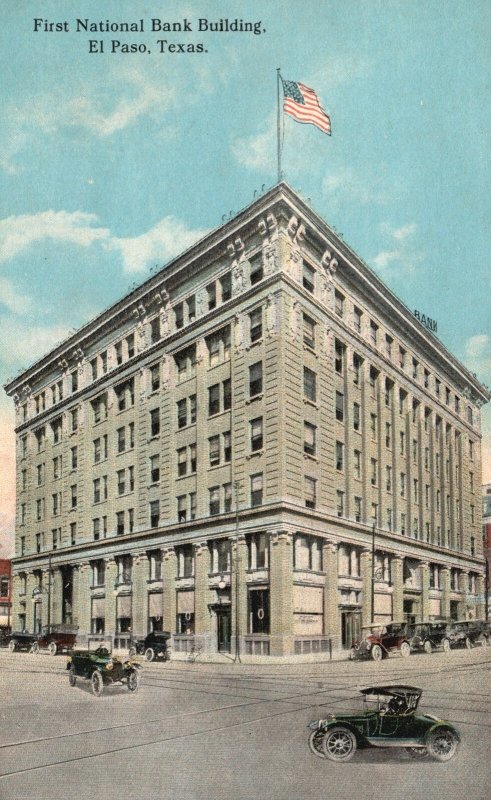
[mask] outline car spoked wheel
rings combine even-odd
[[[428,757],[428,751],[426,747],[406,747],[405,749],[409,756],[414,759],[422,759]]]
[[[424,649],[425,653],[430,654],[431,654],[433,649],[432,646],[431,642],[428,640],[427,639],[424,643]]]
[[[51,656],[55,656],[57,652],[57,645],[55,642],[51,642],[49,645],[48,649],[49,653]]]
[[[96,696],[100,696],[103,691],[103,681],[101,672],[99,670],[95,670],[92,674],[91,679],[91,685],[92,693]]]
[[[35,642],[31,645],[30,652],[30,653],[35,654],[39,654],[40,650],[39,645],[37,642]]]
[[[349,729],[341,726],[337,726],[327,731],[323,740],[323,748],[325,756],[332,761],[345,762],[351,760],[356,750],[356,737]]]
[[[355,648],[351,648],[350,651],[349,656],[349,660],[354,661],[356,658],[356,652]]]
[[[383,657],[383,652],[381,646],[377,644],[374,644],[371,650],[371,656],[372,660],[377,661],[381,661]]]
[[[137,652],[135,647],[131,647],[129,650],[129,657],[132,658],[136,656]]]
[[[149,662],[150,662],[154,660],[155,656],[154,650],[151,648],[147,648],[145,652],[145,660]]]
[[[408,642],[403,642],[400,647],[400,652],[401,656],[405,658],[410,656],[410,646]]]
[[[450,650],[450,643],[449,639],[444,639],[442,644],[443,650],[444,652],[448,653]]]
[[[140,680],[138,672],[132,669],[128,676],[127,680],[128,690],[131,692],[136,692],[139,687]]]
[[[465,640],[465,645],[466,649],[470,650],[472,647],[472,643],[469,637],[466,637]]]
[[[15,652],[16,648],[16,642],[14,641],[10,641],[8,647],[9,651],[13,653]]]
[[[437,729],[430,734],[427,741],[427,749],[430,756],[436,760],[442,762],[447,761],[452,758],[456,751],[458,746],[458,740],[454,732],[448,729]]]
[[[71,667],[69,673],[69,685],[73,688],[76,684],[76,676],[75,671],[73,667]]]
[[[316,756],[322,758],[326,757],[323,750],[323,740],[325,735],[324,731],[316,730],[310,734],[309,739],[309,747],[312,753]]]

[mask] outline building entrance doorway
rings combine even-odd
[[[459,601],[455,600],[450,600],[450,617],[451,621],[458,620],[459,616]]]
[[[342,647],[349,650],[352,646],[354,641],[359,641],[361,636],[361,612],[357,611],[341,611],[341,629]]]
[[[403,610],[404,618],[407,623],[412,624],[416,622],[416,616],[414,612],[414,600],[403,600]]]
[[[217,625],[217,636],[218,652],[226,653],[230,653],[231,649],[231,607],[229,606],[216,607]]]

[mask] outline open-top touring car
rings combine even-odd
[[[134,693],[138,690],[140,682],[140,665],[128,659],[112,658],[108,650],[100,646],[96,651],[82,650],[73,652],[67,664],[67,670],[69,670],[69,682],[71,686],[75,686],[78,678],[86,679],[90,681],[93,694],[97,696],[101,695],[105,686],[117,683],[126,683],[129,691]]]

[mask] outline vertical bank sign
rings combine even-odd
[[[414,315],[417,320],[425,327],[430,331],[437,334],[437,321],[429,317],[417,310],[414,310]]]

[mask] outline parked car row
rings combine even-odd
[[[489,645],[491,641],[491,622],[484,620],[471,620],[448,622],[440,620],[414,623],[394,622],[384,625],[378,623],[362,627],[363,635],[359,640],[353,642],[349,658],[353,660],[371,659],[378,662],[397,651],[403,657],[408,657],[411,653],[421,651],[429,654],[438,649],[447,652],[451,649],[461,647],[471,648],[478,645]]]

